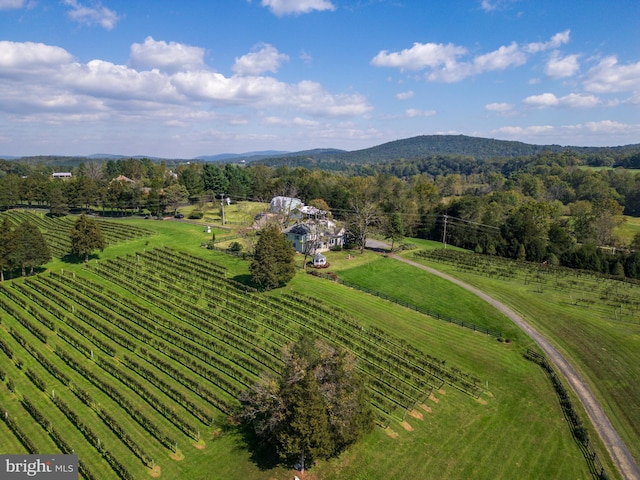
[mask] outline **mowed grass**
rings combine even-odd
[[[348,312],[365,325],[374,325],[434,356],[442,359],[482,379],[488,389],[478,400],[447,386],[420,405],[416,405],[414,415],[407,415],[404,425],[394,419],[387,430],[377,428],[360,443],[338,458],[318,463],[310,472],[315,478],[359,478],[363,479],[414,478],[482,479],[541,478],[591,478],[588,466],[570,432],[550,382],[538,366],[524,359],[522,353],[531,342],[514,332],[512,344],[500,343],[494,338],[436,320],[379,298],[306,274],[300,269],[293,281],[285,288],[302,292]],[[167,454],[159,460],[162,466],[161,479],[291,479],[294,472],[285,468],[263,470],[255,464],[237,432],[214,428],[204,434],[203,449],[189,444],[180,447],[185,454],[183,460],[172,459]],[[225,265],[231,274],[239,278],[248,273],[248,262],[200,247],[209,237],[200,226],[182,222],[145,220],[117,220],[150,226],[157,235],[109,247],[92,261],[159,246],[168,246],[199,255]],[[384,272],[404,278],[405,283],[413,285],[414,296],[428,290],[436,292],[431,298],[451,298],[449,315],[458,318],[461,310],[471,310],[474,318],[507,328],[509,324],[499,313],[486,308],[481,300],[465,299],[464,309],[458,301],[462,291],[458,286],[434,283],[414,270],[396,271],[394,261],[373,255],[360,258],[346,261],[356,268],[371,268],[379,280],[374,289],[385,289]],[[118,458],[126,464],[138,465],[139,478],[149,478],[135,459]],[[82,265],[53,262],[51,268],[82,269]],[[0,390],[0,401],[16,401],[5,388]],[[0,448],[15,448],[15,441],[0,439]],[[267,294],[276,296],[284,290],[276,290]]]
[[[549,288],[526,283],[517,277],[510,279],[489,278],[483,275],[466,272],[454,266],[417,258],[407,251],[406,256],[446,272],[484,291],[508,305],[547,337],[571,362],[581,373],[598,397],[609,417],[636,459],[640,458],[640,405],[638,401],[640,394],[640,386],[636,380],[640,374],[640,323],[636,320],[618,321],[612,308],[608,312],[598,306],[600,301],[598,284],[604,281],[587,275],[578,288],[583,291]],[[640,287],[620,283],[621,288],[629,290],[634,297],[640,294]],[[515,262],[512,269],[517,270],[518,266]]]

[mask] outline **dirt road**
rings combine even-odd
[[[426,271],[456,284],[483,299],[506,315],[540,346],[550,361],[571,386],[581,401],[595,428],[602,440],[622,477],[628,480],[640,480],[640,468],[604,412],[601,406],[588,386],[567,360],[536,330],[515,312],[500,302],[474,287],[444,273],[413,261],[391,254],[390,257]],[[380,248],[383,246],[367,243],[367,247]]]

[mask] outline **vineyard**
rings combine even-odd
[[[71,249],[70,232],[77,218],[72,216],[56,217],[51,217],[42,213],[38,213],[22,210],[9,210],[1,215],[7,217],[13,225],[17,225],[26,220],[35,225],[44,235],[53,256],[61,258],[70,253]],[[154,232],[143,228],[120,224],[116,221],[95,218],[108,245],[150,235]]]
[[[553,291],[564,295],[563,303],[576,307],[588,308],[603,318],[621,322],[640,323],[640,298],[638,294],[640,284],[637,280],[603,275],[589,271],[585,271],[552,265],[517,262],[506,258],[479,255],[467,252],[448,249],[430,249],[414,253],[417,257],[455,266],[457,270],[500,280],[519,283],[529,287],[538,294]]]
[[[283,346],[310,331],[350,350],[360,359],[360,366],[368,381],[372,403],[379,425],[386,426],[392,418],[399,420],[445,383],[476,398],[483,392],[479,380],[377,328],[360,326],[347,312],[324,306],[319,300],[291,291],[278,296],[266,296],[228,278],[225,268],[196,256],[164,247],[107,260],[94,261],[78,272],[51,272],[0,286],[0,347],[2,360],[0,395],[4,424],[26,452],[79,452],[82,478],[138,478],[141,471],[161,472],[158,458],[183,458],[191,446],[204,447],[203,432],[210,432],[218,419],[231,415],[238,405],[237,396],[264,372],[278,372],[284,367],[279,354]],[[136,457],[136,467],[122,464],[118,459]]]

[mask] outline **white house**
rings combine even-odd
[[[72,177],[72,173],[70,172],[55,172],[52,174],[52,178],[70,178]]]
[[[344,246],[346,233],[344,228],[338,228],[335,223],[328,220],[321,220],[319,221],[311,221],[303,223],[296,223],[291,227],[284,230],[284,234],[291,243],[295,251],[302,253],[308,253],[312,254],[329,250],[336,247],[340,247]]]
[[[303,203],[300,199],[282,196],[273,197],[270,203],[270,213],[289,213],[303,205]]]

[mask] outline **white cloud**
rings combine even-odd
[[[398,100],[406,100],[411,98],[414,96],[414,92],[410,90],[411,91],[401,92],[395,95]]]
[[[533,54],[552,49],[556,49],[562,45],[568,43],[570,39],[570,30],[565,30],[564,32],[560,32],[551,37],[550,41],[544,42],[536,42],[527,44],[523,49],[528,52]]]
[[[291,14],[297,14],[308,13],[314,11],[335,10],[335,7],[330,0],[262,0],[261,5],[270,9],[275,15],[280,16]]]
[[[27,70],[47,68],[61,64],[71,62],[73,58],[67,51],[59,47],[46,45],[41,43],[23,42],[0,41],[0,71],[4,74],[9,74],[24,70]]]
[[[174,42],[156,41],[149,35],[142,44],[138,43],[132,44],[130,51],[130,65],[135,68],[157,68],[161,70],[175,71],[202,68],[204,65],[204,49]]]
[[[552,93],[543,93],[543,94],[526,97],[523,101],[524,104],[528,106],[538,108],[555,107],[578,108],[589,108],[597,106],[601,104],[600,98],[592,95],[574,94],[574,93],[561,97],[557,97]]]
[[[120,19],[115,12],[101,5],[101,2],[96,2],[93,7],[88,7],[75,0],[63,0],[63,4],[64,4],[72,8],[68,13],[69,17],[76,22],[90,26],[97,24],[108,30],[112,30]]]
[[[476,57],[473,62],[475,72],[480,73],[488,71],[503,70],[511,66],[519,66],[526,63],[526,56],[521,50],[515,42],[507,47],[502,45],[498,50]]]
[[[426,67],[435,68],[455,64],[457,57],[466,53],[466,48],[457,46],[450,43],[446,45],[442,44],[428,43],[424,44],[417,42],[410,48],[401,51],[390,53],[385,50],[381,51],[372,59],[371,64],[378,67],[392,67],[399,68],[403,70],[420,70]]]
[[[241,75],[259,75],[268,71],[275,74],[283,62],[290,60],[288,55],[279,53],[277,49],[271,45],[267,44],[262,44],[256,46],[254,51],[241,57],[235,59],[235,63],[232,68],[233,71]]]
[[[26,0],[0,0],[0,10],[5,10],[18,9],[22,8],[27,5],[26,4]]]
[[[491,12],[493,11],[506,9],[510,4],[518,0],[481,0],[480,5],[482,9],[486,12]]]
[[[545,67],[545,74],[554,79],[570,77],[576,74],[580,67],[578,61],[578,55],[569,55],[562,58],[557,50],[551,56]]]
[[[506,138],[535,143],[551,143],[581,145],[602,145],[627,144],[636,141],[640,132],[640,124],[630,124],[609,120],[601,120],[582,123],[555,126],[547,125],[517,126],[506,126],[494,130],[490,133],[499,138]]]
[[[172,114],[188,120],[187,113],[206,110],[219,111],[241,107],[244,114],[249,115],[259,109],[282,111],[308,116],[360,116],[370,111],[371,107],[363,96],[355,93],[335,94],[328,92],[317,82],[303,81],[293,84],[262,76],[225,76],[207,69],[203,63],[201,50],[173,43],[157,42],[149,38],[144,44],[132,47],[134,62],[150,66],[159,63],[162,52],[166,53],[165,66],[178,67],[177,53],[184,51],[187,65],[174,72],[158,69],[142,70],[101,60],[79,63],[65,50],[58,47],[33,43],[0,42],[0,76],[3,80],[0,92],[0,112],[24,115],[61,115],[72,110],[79,115],[99,114],[104,116],[151,117],[169,121]]]
[[[598,93],[603,93],[622,92],[627,91],[636,92],[640,91],[640,62],[624,65],[619,64],[616,56],[610,56],[601,60],[599,64],[591,68],[586,74],[584,82],[584,86],[586,90]]]
[[[502,114],[508,113],[512,111],[514,106],[512,104],[508,103],[500,103],[494,102],[496,103],[492,103],[485,105],[485,110]]]
[[[410,108],[412,109],[409,109],[405,110],[405,116],[409,118],[422,117],[428,117],[436,115],[437,112],[434,110],[421,110]]]
[[[370,62],[372,66],[398,68],[402,71],[407,70],[417,70],[430,69],[425,75],[426,80],[451,83],[460,81],[470,76],[520,66],[527,62],[527,55],[556,47],[569,40],[569,30],[553,36],[548,42],[527,44],[523,47],[514,42],[507,46],[502,46],[493,51],[463,61],[459,60],[467,55],[468,51],[465,47],[452,44],[421,43],[417,42],[410,48],[395,52],[384,50],[380,51]]]

